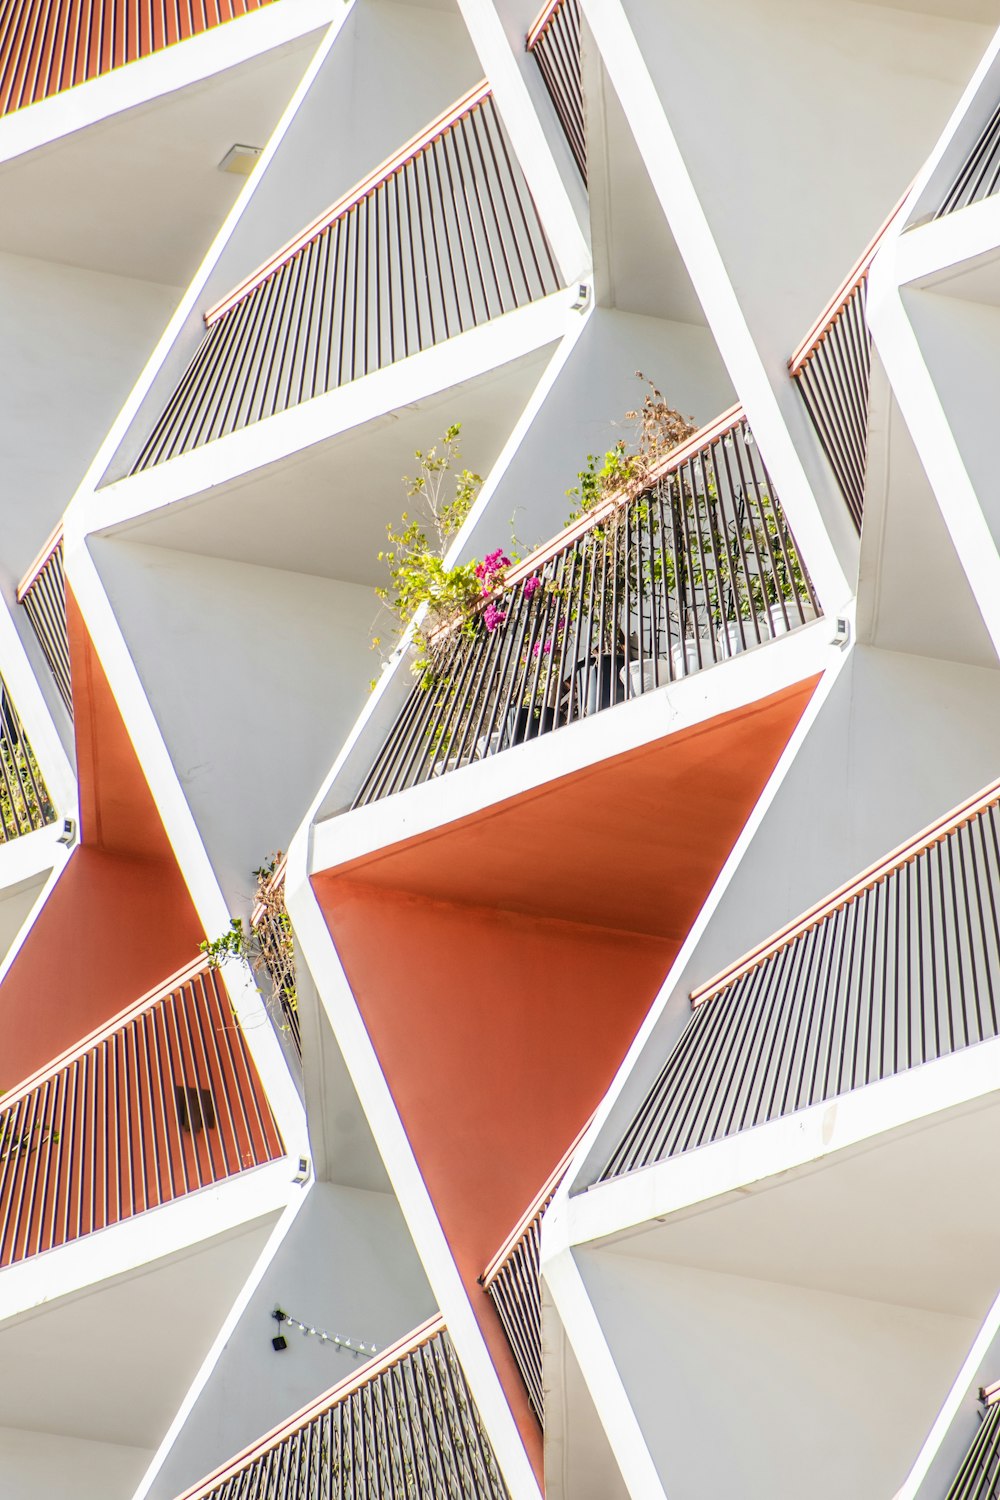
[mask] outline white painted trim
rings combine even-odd
[[[677,988],[742,861],[750,848],[784,781],[832,693],[841,672],[845,670],[854,652],[831,647],[827,667],[731,852],[690,929],[664,981],[578,1147],[572,1163],[556,1195],[556,1201],[585,1186],[590,1174],[602,1168],[611,1143],[606,1137],[614,1132],[614,1116],[626,1114],[629,1119],[640,1099],[633,1099],[626,1110],[625,1103],[637,1062],[654,1039],[669,1007],[678,1000]],[[686,993],[678,1003],[687,1006]]]
[[[1000,1331],[1000,1294],[992,1305],[945,1401],[906,1479],[893,1500],[919,1500],[918,1493],[922,1484],[975,1380],[978,1371]]]
[[[858,1089],[607,1182],[596,1184],[574,1198],[560,1195],[547,1216],[543,1258],[562,1249],[630,1233],[653,1221],[713,1206],[729,1194],[765,1191],[790,1172],[821,1166],[833,1156],[857,1147],[876,1145],[891,1133],[926,1128],[942,1111],[975,1106],[1000,1093],[1000,1038],[994,1038],[927,1062]]]
[[[0,1323],[34,1312],[67,1296],[85,1293],[116,1277],[142,1268],[272,1213],[280,1212],[298,1189],[292,1186],[293,1164],[285,1157],[205,1188],[54,1249],[42,1253],[0,1271]]]
[[[868,323],[894,397],[907,424],[948,531],[995,649],[1000,655],[1000,562],[996,545],[904,305],[901,288],[913,272],[926,275],[928,263],[920,258],[922,245],[949,245],[948,253],[954,253],[954,227],[941,220],[945,228],[939,236],[937,224],[909,232],[903,240],[892,235],[874,261],[870,275],[867,308]],[[965,215],[953,215],[956,222]]]
[[[8,161],[154,99],[201,82],[329,24],[343,8],[343,0],[293,0],[241,16],[16,111],[0,119],[0,162]]]
[[[0,605],[0,670],[34,753],[50,796],[59,816],[78,819],[78,799],[75,773],[27,655],[9,606],[4,600]]]
[[[614,1457],[630,1495],[636,1500],[668,1500],[634,1410],[621,1379],[616,1362],[572,1251],[565,1248],[560,1254],[544,1261],[544,1280],[571,1345]]]
[[[757,441],[763,453],[802,555],[809,560],[810,575],[826,615],[842,614],[853,593],[819,512],[804,468],[789,433],[760,356],[655,87],[620,0],[581,0],[582,6],[667,221]]]
[[[87,515],[88,505],[173,347],[188,321],[197,311],[204,287],[250,201],[258,183],[271,164],[295,115],[323,66],[355,4],[355,0],[344,0],[335,5],[335,18],[275,128],[254,170],[219,230],[114,423],[99,448],[63,518],[67,549],[73,536],[79,538],[90,528]],[[277,5],[268,9],[281,11],[285,6]]]
[[[466,555],[474,532],[483,520],[521,445],[555,387],[593,311],[594,303],[591,295],[585,310],[571,319],[492,468],[444,560],[446,566],[452,566]],[[375,686],[340,749],[331,769],[309,807],[302,826],[307,829],[321,814],[322,809],[341,782],[342,773],[356,757],[365,755],[364,746],[388,706],[387,695],[392,699],[399,691],[399,674],[408,672],[412,658],[408,650],[413,631],[411,624],[383,668]]]
[[[291,843],[286,871],[286,903],[302,953],[309,966],[321,1000],[372,1129],[403,1214],[452,1339],[513,1500],[541,1500],[539,1488],[506,1397],[483,1338],[376,1053],[356,1003],[306,872],[307,829],[302,827]]]

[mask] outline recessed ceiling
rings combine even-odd
[[[833,1155],[799,1171],[768,1177],[752,1190],[676,1215],[613,1247],[621,1252],[737,1275],[981,1319],[1000,1285],[1000,1200],[983,1190],[1000,1166],[1000,1103],[994,1095],[985,1105],[947,1112],[920,1126],[896,1132],[863,1147]]]
[[[172,286],[188,284],[245,181],[217,167],[234,142],[265,146],[296,87],[318,42],[315,33],[296,39],[226,71],[110,117],[0,165],[0,250]]]
[[[414,451],[431,447],[453,421],[461,423],[462,464],[487,475],[539,378],[552,350],[547,345],[457,388],[449,388],[171,507],[117,528],[113,534],[128,540],[363,584],[383,581],[376,553],[385,545],[385,523],[397,519],[408,504],[401,476],[414,471]]]
[[[0,1427],[22,1428],[141,1448],[157,1447],[264,1244],[273,1220],[271,1216],[230,1235],[206,1241],[198,1247],[109,1282],[59,1300],[0,1329],[0,1364],[9,1375],[0,1385]]]

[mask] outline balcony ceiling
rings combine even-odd
[[[214,76],[110,117],[0,165],[0,251],[182,288],[189,282],[245,180],[216,168],[234,142],[265,145],[305,69],[318,38],[312,33]]]
[[[770,1176],[728,1198],[706,1202],[613,1245],[617,1252],[702,1269],[981,1320],[995,1295],[1000,1277],[1000,1200],[984,1188],[1000,1169],[1000,1100],[993,1094],[980,1104],[952,1109],[792,1172]]]
[[[500,453],[552,351],[547,345],[456,388],[449,387],[248,474],[116,528],[112,535],[136,542],[364,584],[384,582],[376,554],[384,546],[386,521],[399,518],[407,503],[401,476],[414,471],[414,450],[429,448],[453,421],[462,423],[462,463],[485,476]]]
[[[0,1390],[0,1426],[62,1435],[152,1451],[159,1444],[237,1294],[263,1248],[273,1220],[269,1217],[238,1231],[209,1240],[190,1253],[181,1252],[133,1272],[47,1304],[0,1325],[0,1363],[8,1375]]]

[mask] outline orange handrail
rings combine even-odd
[[[854,898],[871,888],[888,875],[972,820],[1000,797],[1000,780],[997,780],[879,860],[745,954],[704,984],[690,991],[691,1004],[696,1008],[710,1000],[793,941],[828,918]]]
[[[350,211],[415,158],[431,147],[437,139],[463,116],[485,100],[492,92],[488,81],[483,80],[392,155],[248,276],[224,298],[204,314],[205,325],[210,327],[267,280],[278,270],[333,224],[339,218]]]

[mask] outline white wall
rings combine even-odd
[[[745,0],[625,0],[625,7],[763,359],[775,378],[782,374],[785,361],[900,197],[934,144],[993,34],[987,25],[851,0]]]
[[[931,289],[904,288],[902,296],[930,376],[993,537],[1000,546],[1000,499],[997,495],[995,445],[995,393],[1000,372],[1000,306],[985,300],[975,300],[976,279],[966,282],[960,277],[951,279],[949,289],[958,292],[968,288],[968,301],[957,295],[938,295]],[[994,262],[991,278],[1000,296],[1000,275]],[[941,504],[947,507],[948,495],[941,495]]]
[[[149,1492],[149,1500],[168,1500],[360,1366],[360,1361],[286,1327],[287,1349],[276,1353],[269,1342],[279,1329],[271,1316],[276,1306],[309,1325],[385,1347],[429,1317],[436,1309],[394,1196],[317,1182],[260,1282]]]
[[[4,401],[0,407],[0,451],[3,457],[3,485],[0,489],[0,523],[4,540],[0,584],[9,591],[15,585],[62,514],[174,308],[180,294],[176,288],[0,253],[0,358],[6,373]]]
[[[341,743],[363,705],[374,666],[368,643],[376,606],[370,587],[143,544],[96,539],[90,545],[153,710],[224,892],[232,903],[253,894],[252,870],[289,841]]]
[[[144,1449],[104,1443],[21,1429],[0,1428],[0,1500],[129,1500],[152,1455]]]
[[[902,1481],[975,1330],[975,1320],[922,1309],[605,1252],[578,1252],[578,1262],[669,1500],[696,1500],[737,1492],[743,1500],[845,1500],[886,1500]]]
[[[659,386],[670,403],[702,425],[733,404],[733,391],[709,329],[600,307],[595,308],[501,478],[485,516],[468,536],[466,554],[480,556],[496,545],[510,546],[510,517],[514,516],[517,539],[528,549],[557,533],[577,503],[566,496],[591,453],[601,456],[621,438],[634,439],[635,424],[624,421],[625,412],[640,407],[646,387],[634,377],[637,369]]]

